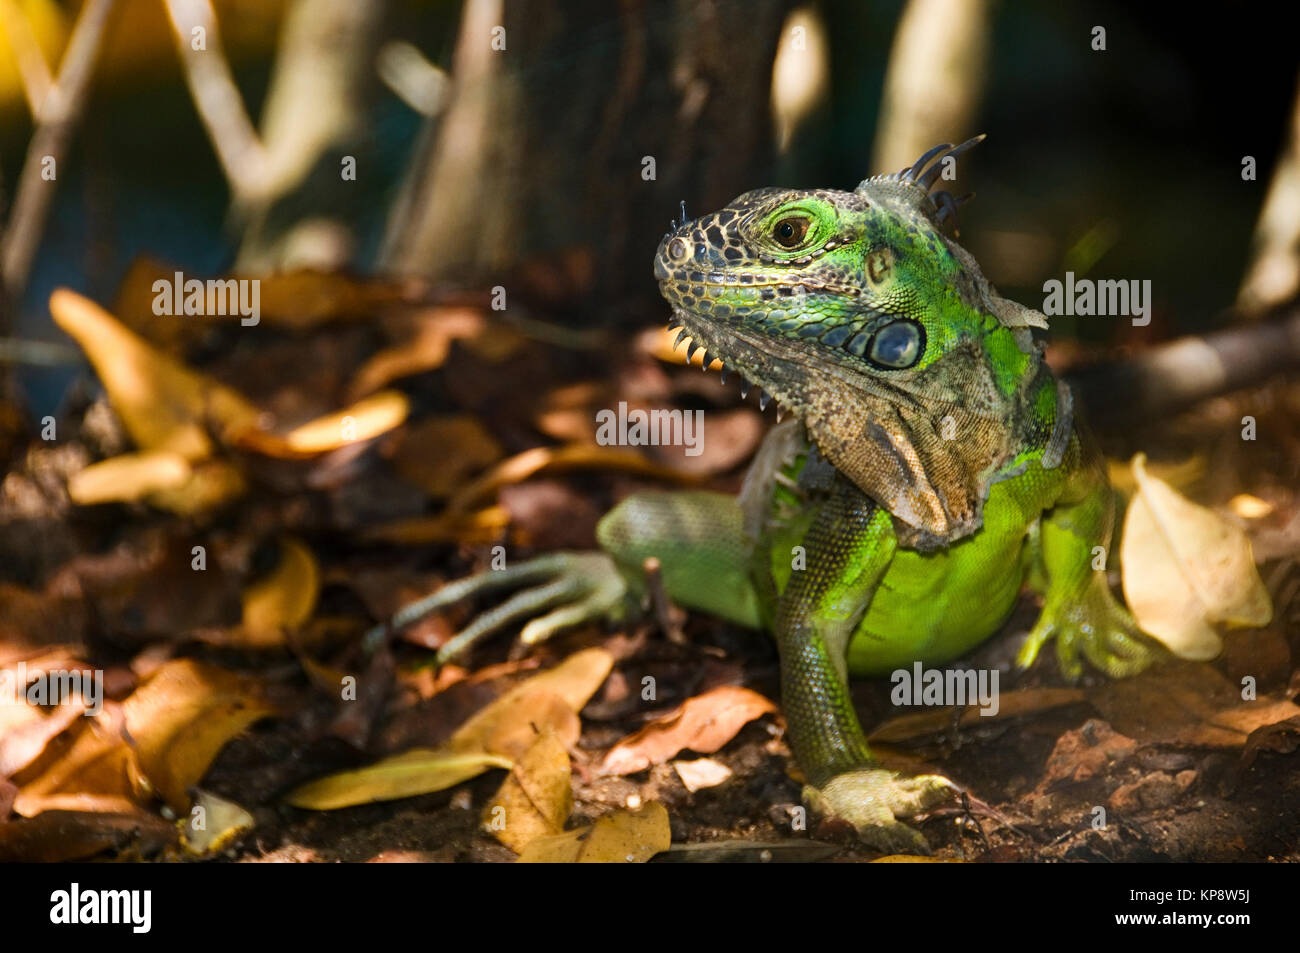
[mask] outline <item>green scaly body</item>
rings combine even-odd
[[[773,431],[738,501],[716,494],[643,494],[622,502],[600,525],[600,541],[631,580],[647,555],[659,558],[669,594],[686,605],[771,630],[778,642],[791,745],[806,776],[830,809],[864,827],[891,828],[873,799],[910,809],[930,800],[940,784],[912,784],[876,769],[849,699],[846,677],[946,663],[967,653],[1002,626],[1027,578],[1040,584],[1045,608],[1020,657],[1027,665],[1051,636],[1066,674],[1078,675],[1081,655],[1112,676],[1143,668],[1155,654],[1111,595],[1093,557],[1110,545],[1113,503],[1101,463],[1073,415],[1069,392],[1052,377],[1028,331],[1042,316],[998,297],[967,253],[942,231],[952,200],[928,195],[930,155],[899,175],[865,181],[855,192],[760,190],[666,235],[655,261],[656,276],[690,345],[759,387],[797,419]]]

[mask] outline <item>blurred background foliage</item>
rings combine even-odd
[[[6,334],[30,341],[66,341],[49,319],[48,296],[60,284],[110,302],[133,259],[147,254],[194,275],[253,274],[301,266],[416,275],[446,287],[485,288],[500,282],[541,317],[569,327],[635,328],[663,316],[648,262],[681,200],[694,215],[751,188],[771,184],[851,188],[868,173],[892,171],[927,144],[987,131],[990,139],[963,163],[955,194],[976,189],[980,199],[963,210],[963,239],[1004,294],[1040,306],[1043,281],[1066,272],[1153,281],[1156,320],[1146,329],[1111,320],[1057,318],[1053,338],[1109,347],[1137,345],[1224,325],[1252,254],[1252,237],[1272,174],[1286,145],[1298,67],[1292,35],[1249,16],[1203,17],[1160,4],[882,0],[878,2],[513,0],[216,0],[219,42],[250,121],[267,137],[272,89],[308,19],[337,25],[314,38],[320,49],[351,55],[343,120],[308,158],[308,168],[259,205],[240,201],[194,103],[164,0],[117,0],[108,22],[83,115],[58,166],[57,189],[21,295],[10,298]],[[34,125],[14,51],[35,44],[54,73],[82,4],[52,0],[2,0],[0,24],[0,197],[12,207]],[[24,403],[37,417],[57,409],[76,366],[57,363],[18,369]],[[334,87],[308,81],[286,98],[291,113],[308,119]],[[338,175],[343,154],[357,159],[356,181]],[[1258,161],[1256,181],[1241,179],[1245,155]],[[1106,50],[1092,49],[1095,25],[1106,28]],[[645,156],[655,157],[655,180],[642,178]],[[504,27],[505,51],[490,45],[497,25]],[[297,66],[312,77],[311,48]]]

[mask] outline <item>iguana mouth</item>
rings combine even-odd
[[[758,404],[761,411],[765,411],[769,404],[775,404],[777,422],[789,413],[801,418],[807,408],[793,391],[782,386],[779,380],[779,364],[784,363],[774,355],[753,345],[736,335],[687,310],[676,308],[668,322],[669,330],[680,329],[672,348],[677,348],[686,342],[687,360],[691,360],[696,352],[703,349],[703,368],[706,373],[715,359],[722,364],[719,375],[723,385],[733,373],[739,380],[739,389],[743,400],[755,385],[759,391]]]
[[[775,289],[778,295],[789,296],[796,294],[823,294],[858,298],[862,293],[860,288],[849,285],[842,286],[813,282],[805,279],[799,280],[773,280],[771,276],[742,273],[733,275],[692,273],[688,278],[679,281],[683,287],[677,289],[681,294],[690,286],[714,289],[745,287],[761,289]]]

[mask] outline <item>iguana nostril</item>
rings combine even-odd
[[[689,254],[689,247],[681,238],[675,238],[668,244],[668,253],[671,258],[676,261],[681,261],[687,258]]]

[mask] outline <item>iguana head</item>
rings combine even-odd
[[[969,254],[947,235],[957,204],[947,192],[929,193],[932,185],[953,158],[981,140],[982,136],[956,147],[938,146],[901,173],[864,180],[854,192],[768,188],[745,193],[719,211],[680,225],[663,238],[655,258],[655,274],[674,314],[670,322],[708,354],[750,382],[802,419],[823,456],[911,530],[909,542],[924,547],[944,544],[976,530],[992,474],[1021,448],[1029,425],[1024,393],[1041,366],[1027,326],[1047,326],[1041,315],[999,297]]]

